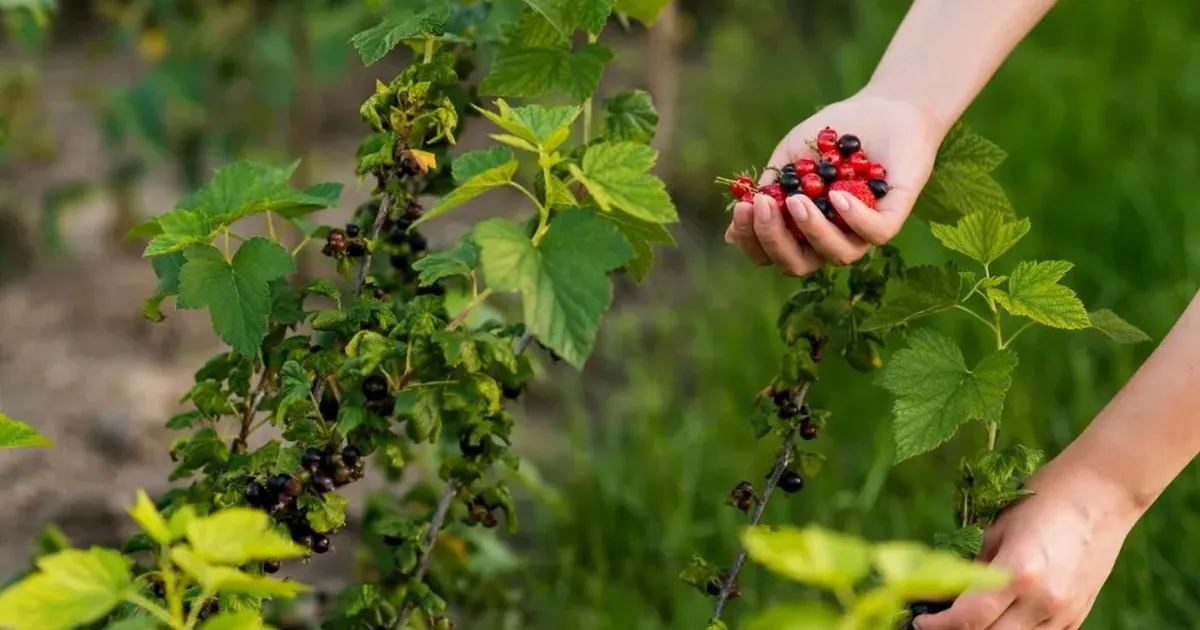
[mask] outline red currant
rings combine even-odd
[[[798,160],[795,165],[797,174],[802,177],[805,175],[816,172],[817,168],[817,162],[810,158],[803,158]]]
[[[778,183],[772,183],[760,187],[758,192],[772,198],[781,209],[785,205],[786,199],[786,195]]]
[[[853,154],[851,154],[847,160],[848,164],[852,166],[857,173],[865,175],[871,166],[871,163],[867,156],[862,152],[860,151]]]
[[[818,133],[817,140],[817,150],[823,154],[829,152],[837,152],[837,145],[839,137],[838,133],[833,129],[829,127],[825,127],[822,131]]]
[[[835,166],[841,165],[842,161],[842,155],[835,150],[822,152],[822,160],[826,161]]]
[[[857,178],[857,174],[854,167],[846,162],[837,167],[838,169],[837,180],[853,180]]]
[[[801,179],[801,189],[803,194],[813,199],[821,196],[825,191],[825,182],[820,176],[814,173],[804,175]]]
[[[868,166],[865,179],[873,179],[886,180],[887,176],[887,172],[883,165],[878,163],[872,163]]]

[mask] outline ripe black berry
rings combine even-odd
[[[301,460],[302,466],[309,470],[315,470],[321,465],[323,458],[322,452],[316,449],[310,448],[302,452]]]
[[[351,223],[346,225],[345,230],[347,236],[351,238],[357,238],[360,234],[360,227],[356,224]]]
[[[322,248],[321,252],[323,256],[330,257],[334,257],[336,253],[335,249],[332,243],[326,243]]]
[[[793,470],[786,470],[781,477],[778,485],[781,490],[788,494],[792,494],[799,491],[803,488],[804,481],[801,475],[797,472]]]
[[[786,401],[783,405],[779,407],[779,416],[783,419],[789,419],[799,415],[799,408],[794,401]]]
[[[263,506],[268,502],[270,498],[266,489],[260,484],[256,482],[250,482],[245,489],[245,499],[253,506]]]
[[[785,193],[791,193],[800,189],[800,178],[794,173],[788,173],[784,172],[778,180],[781,187]]]
[[[291,477],[285,474],[273,475],[268,479],[266,487],[269,493],[273,495],[278,495],[284,492],[286,485],[291,481]]]
[[[358,242],[350,242],[347,246],[346,251],[348,256],[353,257],[361,257],[365,255],[366,249],[362,243]]]
[[[879,179],[872,179],[867,182],[868,187],[876,199],[885,197],[891,188],[886,181]]]
[[[818,428],[810,423],[806,422],[800,426],[800,435],[805,440],[815,440],[818,436]]]
[[[833,214],[833,210],[827,198],[821,197],[814,200],[814,204],[821,212],[824,217],[828,220],[832,220]]]
[[[361,456],[360,452],[354,445],[348,445],[342,450],[341,457],[343,462],[350,467],[354,467],[358,462]]]
[[[161,599],[165,598],[166,591],[165,590],[165,584],[161,580],[157,580],[153,582],[151,589],[151,593],[157,598]]]
[[[485,447],[482,440],[477,444],[471,442],[470,437],[470,433],[464,433],[460,439],[460,450],[465,457],[470,458],[474,458],[483,454]]]
[[[408,243],[414,252],[420,252],[426,250],[428,246],[428,241],[423,235],[418,232],[413,232],[408,235]]]
[[[324,474],[318,474],[313,476],[311,483],[313,489],[322,494],[327,493],[333,490],[335,486],[333,479]]]
[[[705,588],[707,594],[711,596],[716,597],[720,595],[722,590],[722,585],[720,581],[715,578],[708,581]]]
[[[785,404],[791,397],[791,393],[787,390],[782,390],[774,393],[773,398],[773,402],[775,406],[779,407]]]
[[[838,174],[838,168],[827,160],[822,160],[818,165],[816,173],[827,183],[835,181]]]
[[[340,404],[333,395],[328,395],[323,397],[319,405],[319,410],[322,418],[328,422],[332,422],[337,420],[340,409]]]
[[[329,552],[331,548],[331,543],[328,537],[322,534],[317,534],[312,537],[312,542],[311,547],[314,553],[319,554],[323,554]]]
[[[857,136],[850,134],[844,134],[837,142],[837,148],[839,152],[843,157],[847,157],[861,150],[861,141]]]
[[[441,296],[446,294],[446,290],[444,286],[439,283],[435,283],[430,285],[419,287],[415,294],[420,295],[424,295]]]
[[[506,399],[513,400],[518,399],[522,391],[523,387],[511,387],[506,385],[502,387],[502,391],[503,395]]]
[[[489,511],[483,518],[482,523],[484,527],[490,529],[494,528],[498,526],[498,520],[494,513]]]
[[[946,611],[953,605],[953,601],[945,602],[936,602],[918,601],[910,604],[909,608],[911,616],[915,618],[920,615],[927,614],[935,614]]]
[[[282,566],[280,561],[276,560],[271,560],[264,563],[264,572],[268,574],[272,574],[276,573],[280,570]]]
[[[796,167],[795,163],[790,162],[780,167],[781,174],[794,173],[796,172]]]
[[[362,384],[362,391],[365,398],[370,401],[377,401],[381,400],[387,396],[389,389],[388,383],[386,378],[378,374],[374,374],[365,378]]]

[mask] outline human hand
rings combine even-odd
[[[1126,491],[1099,473],[1069,464],[1060,458],[1046,466],[1026,485],[1036,493],[1005,510],[986,534],[980,559],[1010,570],[1014,577],[1007,587],[998,591],[961,596],[951,608],[938,614],[918,616],[914,623],[916,630],[1074,630],[1081,626],[1109,575],[1125,539],[1141,513]]]
[[[805,142],[815,139],[821,128],[829,126],[841,133],[852,133],[860,137],[870,158],[886,166],[892,191],[878,201],[874,211],[850,195],[838,192],[829,195],[831,205],[853,232],[845,233],[824,216],[806,196],[795,195],[787,199],[787,210],[805,237],[801,242],[790,233],[774,200],[756,193],[753,203],[738,202],[725,236],[727,243],[737,243],[752,261],[763,266],[774,264],[786,275],[803,276],[820,269],[828,262],[843,265],[852,263],[862,257],[872,245],[883,245],[898,233],[930,175],[935,157],[945,130],[913,104],[881,97],[860,95],[827,107],[791,130],[774,150],[767,165],[776,168],[804,157],[820,158]],[[759,184],[768,183],[776,178],[775,171],[767,170]]]

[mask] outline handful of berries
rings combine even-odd
[[[770,196],[780,209],[784,208],[787,196],[806,195],[826,218],[844,231],[850,231],[848,226],[830,203],[828,193],[835,191],[845,191],[873,210],[876,206],[876,200],[885,197],[889,191],[886,168],[880,163],[871,161],[863,148],[859,137],[852,134],[839,135],[837,131],[826,126],[811,145],[820,158],[805,157],[777,168],[768,168],[777,172],[777,180],[758,187],[750,175],[741,175],[734,179],[718,178],[717,183],[727,186],[734,202],[752,202],[755,192]],[[783,217],[790,232],[799,240],[804,237],[788,213],[784,212]]]

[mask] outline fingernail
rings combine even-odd
[[[760,223],[766,223],[770,221],[770,209],[767,200],[764,196],[760,195],[755,199],[754,208],[755,220]]]
[[[849,211],[851,206],[847,193],[837,191],[839,192],[833,192],[829,194],[829,199],[832,204],[838,211],[843,212]]]
[[[796,195],[788,198],[788,206],[792,213],[794,219],[798,222],[805,222],[808,218],[808,208],[800,196]]]
[[[734,223],[735,229],[741,230],[749,227],[751,222],[752,209],[747,210],[743,207],[735,208],[734,215]]]

